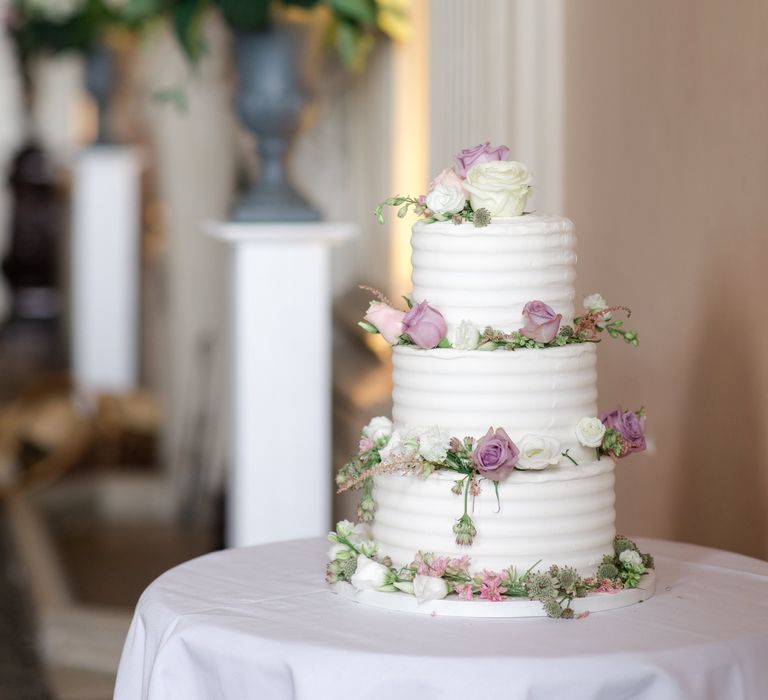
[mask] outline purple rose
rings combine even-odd
[[[551,342],[556,336],[559,330],[562,319],[562,315],[557,313],[549,306],[541,301],[536,300],[528,302],[524,307],[522,313],[525,323],[524,327],[519,329],[521,334],[529,338],[538,342],[545,343]]]
[[[510,152],[509,148],[503,145],[492,148],[489,141],[471,148],[464,149],[454,157],[454,167],[457,175],[464,178],[469,170],[476,164],[491,161],[502,161],[507,160]]]
[[[514,467],[518,461],[520,452],[517,447],[502,428],[495,430],[491,427],[484,436],[477,441],[472,453],[472,458],[479,471],[484,477],[496,481],[503,479]]]
[[[612,429],[619,433],[625,442],[626,446],[626,454],[634,452],[640,452],[646,450],[646,441],[644,429],[645,417],[636,413],[635,411],[626,411],[618,407],[610,412],[604,412],[600,414],[600,420],[608,429]]]
[[[424,349],[431,349],[436,347],[445,336],[447,331],[447,325],[441,313],[425,301],[417,304],[406,313],[402,321],[403,325],[403,332],[418,346]]]

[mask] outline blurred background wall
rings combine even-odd
[[[600,394],[605,405],[621,400],[631,405],[646,403],[655,449],[652,455],[623,464],[618,477],[619,526],[628,531],[701,543],[768,558],[768,328],[762,308],[768,297],[768,245],[766,184],[768,180],[768,97],[766,93],[768,6],[759,0],[723,4],[715,0],[641,3],[588,0],[566,5],[565,213],[576,221],[580,242],[579,287],[584,293],[594,289],[632,306],[643,339],[637,353],[606,347],[601,354]]]

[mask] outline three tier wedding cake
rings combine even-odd
[[[461,152],[433,181],[425,197],[390,197],[375,212],[381,222],[383,205],[397,206],[401,218],[412,211],[420,217],[412,232],[413,291],[399,310],[377,291],[361,326],[369,333],[380,333],[393,347],[393,417],[376,417],[363,430],[358,454],[338,471],[338,489],[360,488],[359,523],[341,522],[332,534],[327,579],[337,587],[414,597],[421,603],[443,599],[491,601],[536,600],[551,617],[574,617],[574,601],[638,587],[653,567],[652,559],[627,538],[616,536],[614,525],[614,460],[645,449],[643,410],[599,410],[596,382],[597,343],[604,337],[621,338],[635,346],[639,338],[616,317],[627,308],[607,305],[599,294],[588,295],[579,311],[575,307],[575,237],[573,224],[564,217],[524,213],[531,177],[523,164],[508,160],[509,149],[485,144]]]

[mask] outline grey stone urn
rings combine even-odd
[[[306,33],[303,27],[286,24],[279,24],[266,31],[236,31],[234,39],[235,56],[239,76],[235,104],[237,113],[245,126],[255,135],[260,168],[260,174],[255,184],[237,197],[229,215],[234,222],[268,222],[315,221],[320,219],[320,212],[301,195],[288,180],[285,164],[290,145],[300,126],[300,117],[309,97],[303,78],[304,55],[306,46]]]
[[[85,86],[97,104],[97,134],[95,143],[102,145],[113,143],[109,133],[108,122],[108,109],[116,74],[116,59],[112,49],[98,41],[87,53],[85,59]]]

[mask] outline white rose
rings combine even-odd
[[[582,417],[577,424],[575,432],[579,443],[585,447],[595,448],[601,446],[606,429],[605,425],[596,417]]]
[[[362,433],[365,437],[369,438],[376,446],[380,447],[386,445],[392,435],[393,429],[393,424],[391,420],[383,416],[379,416],[372,419],[367,426],[363,428]]]
[[[428,209],[437,214],[454,214],[463,210],[466,204],[466,197],[462,188],[451,184],[442,183],[435,186],[426,196],[426,205]]]
[[[446,457],[450,443],[451,435],[436,426],[433,426],[419,436],[419,453],[424,459],[434,462],[442,462]]]
[[[636,550],[627,549],[622,551],[619,558],[622,563],[637,567],[642,566],[642,560],[641,556]]]
[[[445,598],[448,594],[448,587],[445,581],[441,578],[423,575],[416,575],[413,580],[413,592],[419,603]]]
[[[453,348],[460,350],[472,350],[478,347],[481,334],[478,328],[470,321],[466,320],[462,320],[457,326],[450,328],[447,337]]]
[[[477,164],[468,171],[463,187],[468,192],[472,207],[475,211],[481,208],[488,210],[492,217],[510,217],[522,215],[531,182],[528,170],[523,164],[513,161],[490,161]]]
[[[561,450],[559,441],[551,437],[545,436],[529,435],[523,437],[518,444],[520,451],[519,459],[515,466],[517,469],[528,470],[542,470],[549,466],[558,464],[561,456]]]
[[[380,563],[376,562],[361,554],[357,559],[357,567],[355,572],[350,579],[351,584],[358,590],[370,590],[379,588],[386,585],[387,579],[390,572],[388,568]]]

